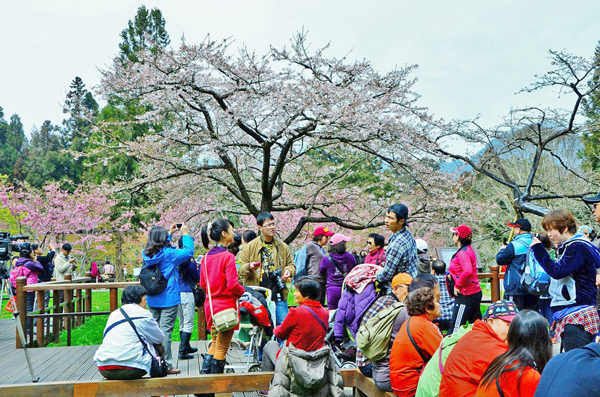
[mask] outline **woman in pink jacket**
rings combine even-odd
[[[212,343],[205,357],[200,374],[214,374],[223,373],[226,355],[234,332],[238,327],[222,332],[218,332],[213,328],[212,315],[230,308],[238,309],[238,298],[245,292],[244,288],[239,284],[234,255],[227,251],[226,247],[234,241],[233,222],[225,219],[220,219],[202,228],[201,235],[203,246],[208,249],[209,243],[209,238],[217,244],[200,260],[200,285],[207,295],[205,302],[205,310],[207,327],[211,329]]]
[[[465,324],[468,321],[471,325],[478,319],[482,319],[480,308],[482,297],[482,293],[477,275],[477,261],[475,253],[471,247],[472,235],[472,229],[465,225],[461,225],[455,228],[452,228],[454,244],[459,248],[450,261],[448,277],[452,278],[447,286],[451,295],[453,294],[455,298],[453,313],[448,332],[450,334],[458,330],[460,326]]]

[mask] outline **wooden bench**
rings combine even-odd
[[[188,376],[171,376],[164,378],[145,378],[137,380],[117,381],[112,380],[36,383],[0,386],[0,395],[16,397],[26,396],[47,397],[66,396],[81,397],[104,396],[176,395],[200,393],[214,393],[220,397],[230,396],[234,392],[249,392],[263,390],[267,390],[274,373],[270,372],[258,372],[256,373],[208,375]],[[371,378],[367,378],[357,369],[343,369],[342,374],[345,387],[354,387],[354,397],[395,397],[392,393],[385,392],[377,388]]]

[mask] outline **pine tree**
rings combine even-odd
[[[169,45],[170,39],[165,27],[165,21],[160,10],[156,7],[149,12],[143,5],[138,8],[137,14],[134,21],[129,20],[128,27],[121,32],[121,36],[122,42],[118,45],[121,51],[120,56],[122,60],[128,60],[132,62],[139,62],[136,53],[141,50],[149,48],[155,52],[158,48],[164,48]]]
[[[589,87],[596,92],[583,102],[583,106],[585,114],[589,119],[587,131],[582,136],[584,147],[580,154],[583,159],[583,163],[589,170],[600,171],[600,43],[595,47],[594,62],[596,66],[593,77],[589,83]]]

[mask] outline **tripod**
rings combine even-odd
[[[4,292],[4,288],[7,287],[9,299],[12,307],[13,317],[16,322],[17,332],[23,349],[25,354],[29,369],[32,381],[32,382],[36,383],[40,379],[35,377],[33,366],[30,357],[27,347],[26,343],[26,339],[22,325],[19,319],[19,312],[16,305],[16,301],[13,299],[14,295],[12,290],[12,286],[7,281],[7,279],[4,275],[5,272],[2,272],[2,291],[0,294],[0,303],[2,302],[1,298],[3,297]],[[6,262],[0,260],[0,267],[3,269],[7,269],[4,267]]]

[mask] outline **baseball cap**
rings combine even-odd
[[[588,204],[594,204],[600,202],[600,191],[597,196],[586,197],[582,198],[583,201]]]
[[[428,245],[426,241],[422,239],[415,239],[417,250],[423,252],[428,250]]]
[[[347,242],[351,240],[351,238],[339,233],[334,233],[330,241],[331,245],[335,245],[342,242],[343,241]]]
[[[402,204],[397,203],[392,205],[388,208],[388,212],[393,212],[395,213],[398,220],[403,219],[405,220],[404,226],[409,226],[407,219],[409,214],[409,210],[407,206],[403,204]]]
[[[579,233],[583,234],[584,233],[590,233],[592,232],[592,228],[586,225],[582,225],[579,229]]]
[[[500,300],[490,305],[483,316],[483,320],[499,318],[510,323],[518,313],[518,309],[514,303],[510,301],[504,300]]]
[[[329,228],[323,227],[320,227],[316,228],[313,234],[313,237],[315,237],[319,235],[324,235],[328,237],[330,237],[334,235],[335,234],[328,229]]]
[[[518,218],[514,223],[509,222],[508,221],[507,226],[512,227],[519,227],[521,230],[526,231],[531,231],[531,226],[530,222],[526,219],[522,218]]]
[[[411,284],[413,279],[409,274],[405,273],[400,273],[396,275],[395,275],[392,280],[391,285],[393,287],[400,285],[409,285]]]
[[[461,225],[457,226],[459,227],[451,228],[451,231],[455,233],[461,238],[465,238],[472,234],[472,229],[466,225]]]

